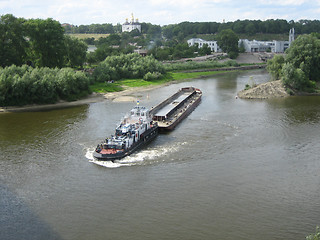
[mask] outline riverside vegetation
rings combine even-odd
[[[305,92],[308,93],[320,93],[320,87],[319,89],[320,79],[320,70],[319,66],[320,62],[320,33],[312,33],[314,34],[303,35],[299,36],[291,45],[286,51],[286,55],[276,55],[273,59],[268,61],[267,68],[273,79],[274,80],[281,79],[283,84],[287,89],[290,94]]]
[[[50,68],[46,67],[40,68],[24,65],[20,67],[14,65],[0,69],[0,106],[19,106],[29,104],[39,104],[54,103],[60,100],[72,101],[88,95],[90,92],[106,92],[121,91],[123,86],[133,87],[160,84],[170,81],[179,80],[199,76],[213,74],[212,72],[201,72],[191,73],[175,72],[175,70],[187,69],[191,66],[195,68],[238,66],[234,61],[228,61],[224,63],[211,62],[211,64],[207,63],[188,63],[186,68],[185,64],[178,63],[165,65],[155,59],[151,56],[143,57],[138,54],[119,55],[108,57],[96,67],[96,69],[92,75],[88,74],[83,71],[76,71],[70,68]]]
[[[17,18],[10,14],[0,16],[0,41],[5,44],[0,44],[0,106],[54,103],[60,100],[72,101],[83,97],[93,92],[121,91],[124,86],[141,86],[159,84],[170,81],[206,75],[211,75],[217,72],[193,72],[187,73],[179,71],[194,69],[205,69],[225,67],[234,67],[239,65],[233,60],[222,63],[216,61],[176,63],[162,63],[161,60],[171,60],[209,54],[211,49],[206,45],[200,49],[196,46],[189,47],[184,38],[190,35],[195,26],[193,23],[183,23],[176,25],[170,25],[162,27],[149,24],[143,24],[143,32],[119,33],[116,27],[111,31],[111,24],[103,25],[111,34],[94,42],[98,48],[94,53],[87,53],[87,44],[83,41],[65,34],[68,30],[62,27],[60,23],[52,19],[29,19]],[[254,27],[261,26],[263,22],[252,22],[238,21],[232,24],[200,24],[195,32],[199,34],[215,34],[215,38],[232,59],[237,56],[239,50],[237,46],[238,36],[234,33],[241,33],[246,32],[238,26],[257,24]],[[303,33],[307,26],[319,26],[313,21],[296,23],[295,22],[277,21],[266,21],[264,26],[281,26],[281,31],[285,31],[294,25],[301,26],[297,31]],[[146,58],[133,53],[134,45],[151,48]],[[93,74],[79,70],[83,68],[85,62],[89,63],[91,68],[95,69]],[[278,27],[272,27],[278,31],[265,30],[268,33],[280,33]],[[208,26],[216,26],[210,31],[202,31]],[[95,24],[98,33],[106,33]]]
[[[55,103],[61,100],[72,101],[86,96],[92,92],[121,91],[123,85],[137,86],[153,84],[160,84],[167,81],[175,80],[200,74],[173,73],[173,71],[185,69],[235,65],[235,62],[228,62],[222,65],[212,62],[204,64],[190,63],[184,64],[164,64],[158,61],[154,55],[150,55],[144,58],[137,54],[133,54],[133,47],[128,43],[135,40],[137,33],[114,34],[99,40],[102,47],[97,49],[94,58],[87,52],[87,45],[82,41],[64,34],[64,29],[59,22],[52,19],[29,19],[17,18],[10,14],[0,16],[0,41],[5,44],[0,44],[0,106],[20,106],[28,104],[40,104]],[[187,44],[180,44],[177,48],[180,52],[174,52],[174,56],[178,58],[185,56],[192,56],[197,48],[187,46]],[[87,60],[95,70],[92,75],[84,71],[79,71]],[[115,44],[120,44],[119,48],[111,47]],[[107,49],[112,50],[111,52],[103,51]]]
[[[257,86],[254,84],[246,84],[245,89],[238,93],[238,97],[242,98],[257,99],[261,99],[277,97],[285,97],[291,95],[320,95],[320,70],[319,66],[320,62],[320,33],[311,33],[313,34],[300,35],[291,45],[286,51],[284,55],[275,55],[272,59],[267,61],[267,69],[271,76],[271,82],[261,84]]]

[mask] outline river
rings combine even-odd
[[[4,113],[0,115],[0,240],[19,239],[52,239],[75,240],[129,239],[133,240],[150,239],[258,239],[262,240],[279,239],[299,240],[314,232],[316,226],[320,224],[320,129],[320,97],[294,97],[264,100],[244,100],[235,98],[237,92],[250,82],[260,83],[268,81],[269,75],[263,70],[241,72],[233,72],[171,85],[139,94],[140,104],[149,107],[154,106],[182,87],[191,86],[200,88],[203,92],[202,103],[172,132],[160,135],[144,149],[118,162],[99,165],[92,158],[93,149],[102,140],[113,133],[116,124],[136,103],[104,101],[83,106],[42,112]]]

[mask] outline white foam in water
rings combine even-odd
[[[108,161],[99,161],[94,159],[93,154],[93,153],[95,149],[93,148],[87,148],[87,150],[85,156],[89,161],[90,162],[91,162],[100,166],[101,166],[109,168],[116,168],[121,166],[122,165],[116,162]]]
[[[160,157],[165,155],[168,153],[177,151],[180,145],[184,145],[187,143],[183,142],[185,143],[176,144],[172,146],[169,147],[165,146],[162,147],[149,149],[141,150],[126,157],[120,160],[117,160],[113,162],[111,161],[103,161],[95,160],[93,156],[94,148],[88,148],[86,152],[85,157],[91,162],[100,166],[106,167],[109,168],[116,168],[124,166],[129,166],[140,165],[144,162],[150,160],[154,160],[160,158]]]
[[[94,160],[93,155],[93,153],[95,149],[93,148],[88,148],[86,152],[85,157],[90,160]]]

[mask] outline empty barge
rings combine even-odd
[[[201,100],[202,94],[201,90],[193,87],[186,87],[181,89],[170,97],[151,109],[150,112],[153,116],[152,120],[158,124],[159,131],[169,131],[174,129],[178,123],[182,120],[194,110],[199,104]]]

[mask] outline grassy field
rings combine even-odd
[[[193,72],[189,73],[175,72],[171,72],[166,74],[164,78],[157,80],[150,81],[146,81],[142,79],[125,79],[117,81],[113,82],[115,83],[97,82],[90,86],[90,90],[93,92],[103,93],[110,92],[116,92],[124,90],[125,88],[140,87],[154,85],[159,85],[167,83],[173,81],[181,81],[183,80],[209,76],[222,73],[226,71],[216,71],[214,72]]]
[[[96,40],[98,40],[100,38],[104,38],[110,35],[111,34],[66,34],[68,35],[79,39],[94,38]]]

